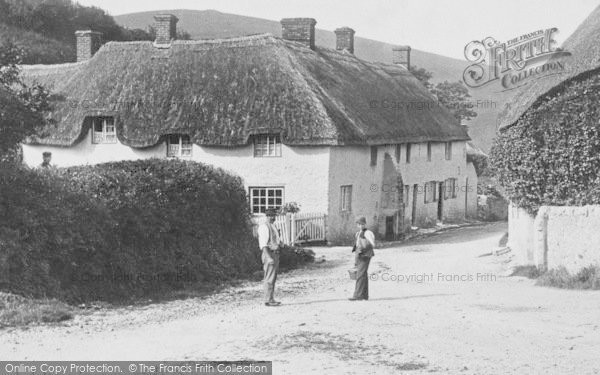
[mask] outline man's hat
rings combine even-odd
[[[278,216],[279,212],[279,210],[275,208],[268,208],[265,213],[267,217],[274,217]]]
[[[45,151],[47,152],[44,152],[42,153],[43,157],[50,157],[52,155],[51,152]]]
[[[357,217],[356,223],[358,224],[367,225],[367,222],[365,217],[359,217],[358,219]]]

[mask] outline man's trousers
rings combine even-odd
[[[273,251],[263,247],[262,254],[262,259],[264,274],[264,302],[270,302],[274,301],[274,292],[275,284],[279,267],[279,255],[278,251]],[[268,263],[269,259],[273,259],[273,263]]]
[[[354,295],[353,294],[353,298],[358,299],[363,299],[367,300],[369,298],[368,287],[368,280],[369,282],[368,273],[368,268],[370,263],[371,257],[360,257],[357,252],[355,256],[355,266],[357,270],[357,277]]]

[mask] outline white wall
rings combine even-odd
[[[477,182],[478,180],[475,167],[474,167],[473,163],[467,163],[467,169],[464,178],[464,191],[466,202],[466,217],[474,219],[477,218],[477,206],[478,202],[477,187]]]
[[[563,266],[572,273],[576,273],[582,268],[591,264],[600,265],[600,206],[567,207],[547,206],[541,206],[535,218],[522,209],[510,204],[509,209],[509,238],[508,245],[516,256],[517,264],[526,265],[534,265],[547,269],[554,269]]]
[[[37,145],[23,145],[23,151],[24,163],[31,167],[38,167],[42,162],[42,153],[48,151],[52,153],[52,157],[51,164],[58,167],[65,167],[77,165],[94,164],[116,161],[144,159],[155,157],[161,158],[166,156],[166,146],[164,143],[150,148],[138,149],[128,147],[118,142],[114,144],[93,144],[91,138],[91,131],[90,129],[84,139],[75,145],[68,147]]]
[[[508,229],[509,233],[507,246],[510,247],[514,255],[514,260],[517,265],[525,265],[534,264],[534,257],[533,253],[534,247],[534,227],[535,217],[531,216],[527,211],[511,203],[510,202],[508,209]]]
[[[472,180],[473,173],[466,167],[466,142],[454,142],[452,160],[445,160],[444,143],[432,143],[432,161],[427,161],[427,143],[413,144],[412,149],[411,163],[406,163],[406,145],[402,145],[400,162],[396,163],[396,145],[378,146],[377,165],[370,166],[370,147],[339,146],[291,147],[282,144],[282,157],[254,158],[252,144],[241,147],[208,147],[193,145],[192,160],[220,167],[242,177],[246,187],[272,186],[284,188],[284,202],[298,202],[303,212],[327,213],[328,239],[337,242],[351,238],[356,229],[355,220],[356,216],[365,216],[373,229],[383,235],[385,231],[385,217],[394,215],[398,208],[396,176],[384,175],[385,156],[389,154],[388,169],[400,170],[404,185],[411,185],[409,199],[405,204],[404,227],[410,226],[414,183],[420,187],[417,199],[417,226],[421,226],[427,222],[435,223],[437,219],[437,202],[424,203],[423,185],[428,181],[442,181],[451,177],[457,178],[457,197],[443,201],[443,215],[445,220],[455,220],[465,218],[465,180],[469,177],[469,186],[476,191],[476,181]],[[60,167],[116,161],[166,157],[166,144],[162,143],[150,148],[136,149],[120,144],[91,144],[91,131],[82,141],[71,147],[23,145],[25,164],[34,167],[42,162],[42,152],[52,151],[52,164]],[[342,185],[353,185],[352,212],[340,213],[340,189]]]
[[[378,146],[377,166],[370,166],[370,147],[331,147],[328,227],[328,240],[335,242],[344,242],[351,238],[356,229],[355,218],[359,216],[365,216],[371,228],[378,231],[383,235],[385,230],[385,216],[392,215],[394,210],[381,207],[383,193],[396,191],[396,186],[389,186],[390,182],[389,176],[384,175],[384,158],[387,153],[402,176],[403,185],[410,185],[409,200],[405,204],[404,226],[409,226],[411,222],[414,183],[418,185],[416,226],[422,226],[428,221],[434,224],[437,220],[438,202],[424,203],[424,183],[430,181],[441,182],[448,178],[457,178],[457,197],[443,201],[443,218],[447,221],[465,219],[466,203],[476,215],[476,191],[477,179],[472,166],[468,168],[466,160],[466,142],[453,142],[452,155],[451,160],[445,160],[445,148],[443,143],[433,143],[431,161],[427,161],[427,143],[411,144],[411,162],[406,164],[406,145],[401,145],[399,164],[396,159],[396,145]],[[342,185],[353,185],[352,212],[340,212],[340,189]],[[469,194],[465,203],[465,192],[468,188]],[[470,184],[465,186],[467,176]]]
[[[417,196],[417,209],[416,226],[422,226],[427,222],[436,222],[438,202],[424,203],[424,183],[431,181],[443,182],[448,178],[457,178],[457,197],[449,199],[443,201],[443,218],[448,221],[464,219],[465,215],[465,189],[472,189],[476,195],[476,180],[472,182],[472,176],[467,168],[466,155],[466,142],[453,142],[451,160],[445,160],[445,143],[432,143],[432,154],[431,161],[427,161],[427,143],[419,143],[411,145],[411,163],[406,163],[406,145],[402,145],[401,156],[399,165],[404,184],[410,186],[409,201],[405,202],[406,206],[405,215],[406,221],[410,223],[412,217],[413,191],[415,183],[420,186]],[[465,187],[466,177],[469,177],[469,186]]]
[[[253,145],[232,148],[218,147],[203,147],[194,145],[193,152],[193,160],[220,167],[242,177],[246,186],[284,186],[284,202],[290,202],[294,201],[301,205],[301,212],[310,212],[327,213],[327,201],[329,162],[329,147],[324,146],[314,147],[289,147],[282,144],[282,157],[254,158],[253,153]]]
[[[332,147],[330,155],[329,194],[329,207],[327,224],[328,228],[327,235],[328,241],[336,243],[347,243],[352,241],[353,236],[357,229],[355,218],[362,216],[366,217],[369,228],[378,231],[375,227],[378,222],[378,210],[380,202],[381,193],[379,189],[382,182],[382,153],[378,152],[378,162],[376,166],[370,166],[370,147],[347,146],[345,147]],[[342,185],[352,185],[352,203],[350,212],[340,212],[340,193]]]
[[[251,186],[275,186],[284,188],[284,202],[296,202],[300,204],[302,212],[327,212],[327,197],[329,162],[329,148],[325,146],[315,147],[290,147],[282,145],[282,157],[255,158],[252,144],[242,147],[208,147],[193,145],[192,160],[220,167],[242,177],[247,188]],[[114,161],[143,159],[155,157],[166,158],[166,144],[162,143],[149,148],[137,149],[126,146],[120,143],[112,144],[91,144],[91,130],[82,141],[71,147],[44,146],[38,145],[23,145],[24,162],[32,168],[41,165],[43,152],[48,151],[52,153],[52,165],[59,167],[88,164],[95,164]]]

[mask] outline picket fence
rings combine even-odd
[[[311,242],[326,241],[326,215],[321,213],[290,213],[277,216],[274,223],[284,244],[289,245]],[[256,237],[258,226],[262,220],[267,220],[264,215],[255,215],[252,220],[253,224],[253,232]]]

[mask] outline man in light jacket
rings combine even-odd
[[[357,272],[357,276],[354,296],[348,299],[352,301],[361,300],[368,300],[368,269],[371,259],[374,255],[375,237],[373,232],[367,229],[366,217],[361,217],[356,220],[359,230],[356,234],[355,243],[352,252],[355,252],[355,265]]]
[[[279,267],[279,249],[282,244],[278,231],[273,224],[277,215],[277,211],[270,208],[267,212],[267,220],[262,222],[258,228],[258,235],[259,247],[262,252],[262,259],[264,274],[264,301],[266,306],[277,306],[282,303],[274,300],[274,291],[277,274]]]

